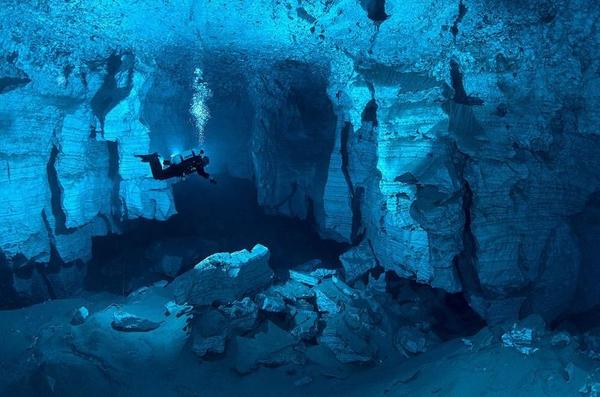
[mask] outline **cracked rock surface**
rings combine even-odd
[[[89,259],[92,237],[118,231],[120,220],[136,218],[166,219],[175,212],[169,185],[150,179],[131,154],[153,150],[168,141],[166,130],[174,131],[178,143],[195,141],[184,133],[185,114],[160,102],[174,103],[178,97],[169,87],[181,87],[191,99],[190,85],[196,68],[202,69],[204,81],[214,94],[207,102],[216,119],[207,123],[206,146],[240,153],[217,161],[218,168],[255,181],[259,202],[268,212],[312,220],[322,236],[349,243],[368,241],[382,268],[450,292],[465,292],[472,306],[492,324],[536,312],[550,320],[572,310],[587,310],[600,302],[600,294],[590,281],[599,274],[595,264],[599,181],[598,98],[598,3],[579,0],[549,0],[517,3],[480,0],[367,1],[341,0],[294,5],[268,1],[154,2],[68,2],[48,0],[35,7],[19,1],[4,1],[0,39],[0,127],[3,135],[0,144],[0,247],[13,271],[21,256],[44,264],[55,252],[64,262]],[[211,122],[230,127],[220,138],[210,134]],[[232,110],[240,117],[218,119]],[[12,289],[23,281],[12,280]]]

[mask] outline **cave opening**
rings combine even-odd
[[[239,60],[216,56],[203,63],[203,76],[211,91],[206,104],[210,115],[200,137],[190,113],[195,63],[181,60],[176,67],[169,63],[173,58],[183,59],[174,55],[156,71],[143,102],[141,119],[150,131],[150,149],[166,157],[174,153],[201,145],[211,159],[207,170],[218,182],[213,185],[195,175],[172,185],[177,213],[166,221],[140,219],[124,221],[121,225],[122,234],[94,237],[92,259],[88,267],[87,287],[92,290],[105,290],[125,294],[137,288],[162,279],[171,280],[211,254],[248,249],[260,242],[271,250],[270,263],[277,276],[286,277],[286,270],[316,259],[321,261],[323,267],[340,267],[339,255],[350,247],[346,244],[321,238],[318,232],[318,218],[322,210],[322,197],[330,155],[334,145],[336,119],[326,91],[326,81],[320,71],[315,71],[303,64],[288,62],[276,65],[259,77],[260,82],[250,80]],[[300,90],[305,84],[311,89]]]
[[[285,277],[285,270],[296,267],[315,259],[321,260],[323,267],[338,268],[339,264],[338,256],[348,248],[347,244],[321,239],[310,222],[297,218],[268,214],[258,204],[256,190],[252,182],[246,179],[220,174],[216,186],[198,178],[191,178],[173,186],[177,214],[166,221],[140,219],[124,222],[122,234],[97,237],[93,240],[92,259],[88,266],[87,287],[91,290],[102,290],[122,294],[126,294],[140,287],[159,280],[169,280],[189,269],[201,260],[214,253],[248,249],[257,243],[267,246],[271,252],[270,263],[278,276]],[[165,258],[178,258],[180,266],[174,273],[165,268]]]

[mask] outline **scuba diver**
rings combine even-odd
[[[171,160],[163,160],[162,162],[158,153],[139,155],[134,155],[144,162],[149,162],[153,177],[158,180],[163,180],[175,177],[185,177],[195,172],[208,180],[215,185],[216,181],[205,171],[205,167],[209,164],[209,158],[205,155],[203,150],[193,150],[171,156]]]

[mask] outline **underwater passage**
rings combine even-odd
[[[0,391],[1,396],[455,396],[600,396],[600,87],[600,3],[581,0],[178,0],[36,0],[2,0],[0,8]]]

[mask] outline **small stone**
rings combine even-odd
[[[287,311],[287,307],[282,297],[274,294],[269,294],[261,293],[256,295],[256,300],[257,304],[260,310],[273,313],[283,313]]]
[[[292,270],[290,270],[289,273],[291,279],[310,286],[316,286],[319,282],[319,278],[308,274]]]
[[[127,332],[147,332],[156,329],[160,326],[160,323],[156,322],[136,316],[126,312],[118,311],[113,314],[113,320],[111,323],[112,328],[118,331]]]
[[[519,328],[515,323],[512,329],[502,335],[501,339],[504,346],[514,348],[523,354],[528,355],[533,353],[540,349],[532,346],[534,341],[534,333],[533,329],[529,328]]]
[[[168,316],[175,314],[176,316],[180,316],[184,312],[191,309],[191,306],[187,305],[179,305],[173,301],[169,301],[164,305],[165,311],[165,315]]]
[[[309,273],[310,275],[319,279],[319,280],[336,275],[337,274],[337,270],[320,268],[313,271]]]
[[[402,352],[407,356],[414,355],[426,352],[429,344],[428,337],[422,330],[414,326],[404,326],[399,329],[395,338],[395,343],[398,350]]]
[[[294,386],[299,387],[306,385],[312,382],[313,380],[311,377],[307,376],[306,376],[299,379],[294,382]]]
[[[80,325],[84,323],[89,316],[89,310],[84,306],[82,306],[76,310],[75,311],[72,318],[71,323],[73,325]]]

